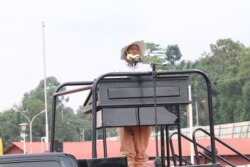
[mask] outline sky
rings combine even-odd
[[[100,75],[113,70],[115,65],[119,63],[120,59],[120,49],[127,44],[128,41],[139,40],[160,44],[162,48],[166,48],[168,45],[177,44],[182,52],[182,60],[189,60],[194,61],[200,58],[202,53],[210,51],[209,44],[215,44],[218,39],[230,38],[235,41],[239,41],[249,48],[250,44],[250,12],[249,8],[250,4],[250,0],[124,0],[7,0],[0,0],[0,72],[1,76],[0,89],[0,111],[7,110],[11,108],[14,104],[20,105],[24,94],[36,88],[41,80],[43,80],[45,69],[43,63],[43,37],[42,30],[44,30],[45,44],[46,72],[47,77],[53,76],[57,78],[60,83],[72,81],[92,81]],[[85,97],[85,93],[78,93],[70,96],[70,101],[66,104],[76,110],[84,101]],[[44,29],[42,27],[42,21],[45,25]]]

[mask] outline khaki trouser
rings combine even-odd
[[[121,146],[120,150],[122,154],[126,156],[128,160],[128,166],[131,167],[144,167],[146,162],[148,159],[146,152],[148,145],[152,128],[149,126],[139,126],[133,127],[135,126],[131,127],[122,127],[118,128],[118,133],[120,138]]]

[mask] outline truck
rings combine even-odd
[[[183,70],[161,71],[157,72],[153,70],[149,72],[113,72],[104,74],[92,81],[67,82],[62,84],[57,87],[53,95],[51,128],[50,133],[50,151],[45,153],[38,154],[8,155],[4,155],[0,156],[0,167],[45,167],[124,167],[128,167],[127,158],[123,156],[117,157],[108,157],[106,143],[106,128],[124,126],[129,126],[134,125],[138,126],[143,125],[154,126],[155,128],[162,127],[166,127],[165,131],[161,128],[160,138],[161,142],[161,155],[159,152],[158,145],[156,145],[156,156],[152,158],[160,158],[161,163],[154,163],[154,166],[161,167],[165,166],[216,167],[221,165],[217,161],[215,147],[215,142],[212,103],[212,96],[211,83],[208,77],[203,71],[194,69],[195,70]],[[92,122],[92,158],[86,159],[76,159],[72,154],[55,152],[55,130],[57,107],[58,97],[64,95],[87,90],[91,91],[84,102],[85,112],[91,114]],[[179,105],[187,105],[193,102],[189,99],[188,86],[188,79],[191,74],[197,74],[202,76],[206,82],[207,88],[208,107],[210,132],[210,149],[203,148],[210,154],[205,156],[210,160],[208,164],[197,160],[194,165],[182,157],[181,150],[182,146],[181,141],[183,137],[180,130]],[[176,107],[176,120],[171,120],[157,118],[159,108],[165,107]],[[179,155],[176,154],[172,147],[170,135],[168,133],[168,125],[175,125],[177,128]],[[104,157],[97,157],[96,138],[96,129],[102,129],[104,136],[103,143]],[[119,117],[113,118],[114,122],[110,122],[107,118],[105,114],[109,114],[109,117],[118,114],[114,114],[120,107],[128,112],[126,118],[128,123],[119,120]],[[136,113],[129,110],[131,107],[138,108],[143,111],[150,107],[153,109],[152,113],[147,113],[151,117],[146,121],[141,119],[147,118],[146,112]],[[60,91],[67,86],[84,86],[73,90]],[[138,118],[134,122],[129,114],[140,114]],[[170,115],[163,113],[163,118]],[[197,152],[197,157],[202,156]],[[195,144],[194,140],[189,140]],[[172,156],[169,154],[171,149]],[[199,148],[199,145],[194,146]]]

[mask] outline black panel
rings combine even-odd
[[[96,108],[97,112],[97,128],[106,127],[132,126],[149,125],[155,125],[154,94],[154,90],[152,78],[139,76],[141,77],[121,78],[114,78],[104,79],[100,81],[98,85],[97,100],[97,104]],[[188,76],[173,76],[169,77],[160,77],[156,78],[156,94],[157,116],[157,125],[169,125],[178,123],[177,116],[180,112],[173,112],[171,106],[175,106],[185,104],[189,104],[190,102],[188,95],[188,86],[187,82]],[[90,113],[92,109],[92,97],[91,92],[84,104],[84,113]],[[168,108],[172,110],[166,109]]]
[[[164,107],[157,107],[157,125],[168,125],[177,123],[177,116],[174,114],[170,112]],[[155,125],[155,114],[154,107],[144,107],[139,109],[139,115],[140,125]]]
[[[154,94],[153,89],[154,88],[112,88],[108,89],[108,98],[111,99],[118,99],[135,98],[145,98],[150,97],[152,98]],[[178,87],[157,87],[156,90],[156,96],[159,97],[165,97],[180,96],[180,91]]]
[[[135,126],[139,125],[138,110],[137,108],[122,108],[116,109],[117,108],[113,108],[109,109],[103,109],[97,112],[97,128],[104,127],[110,127],[127,126]],[[102,114],[99,114],[100,113]]]
[[[154,107],[142,107],[140,108],[117,108],[119,109],[113,108],[107,109],[103,109],[97,112],[97,128],[106,127],[112,127],[127,126],[154,125],[155,125],[155,114]],[[165,125],[176,124],[177,122],[177,115],[169,111],[164,107],[157,107],[157,124],[160,125]]]
[[[101,80],[99,84],[98,101],[99,99],[99,107],[124,107],[129,106],[127,107],[153,106],[154,102],[154,94],[153,83],[151,79],[141,77],[138,79],[135,77],[128,79],[121,79],[117,78],[115,79]],[[156,78],[156,89],[157,105],[160,106],[180,104],[189,104],[190,102],[188,98],[188,92],[187,77],[185,76],[183,77],[178,76],[172,77]]]

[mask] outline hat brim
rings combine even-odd
[[[124,57],[124,54],[127,50],[129,46],[133,45],[137,45],[139,48],[141,56],[145,56],[144,55],[146,51],[146,43],[145,45],[144,41],[136,41],[134,42],[133,42],[127,45],[121,49],[121,59],[126,60],[126,57]]]

